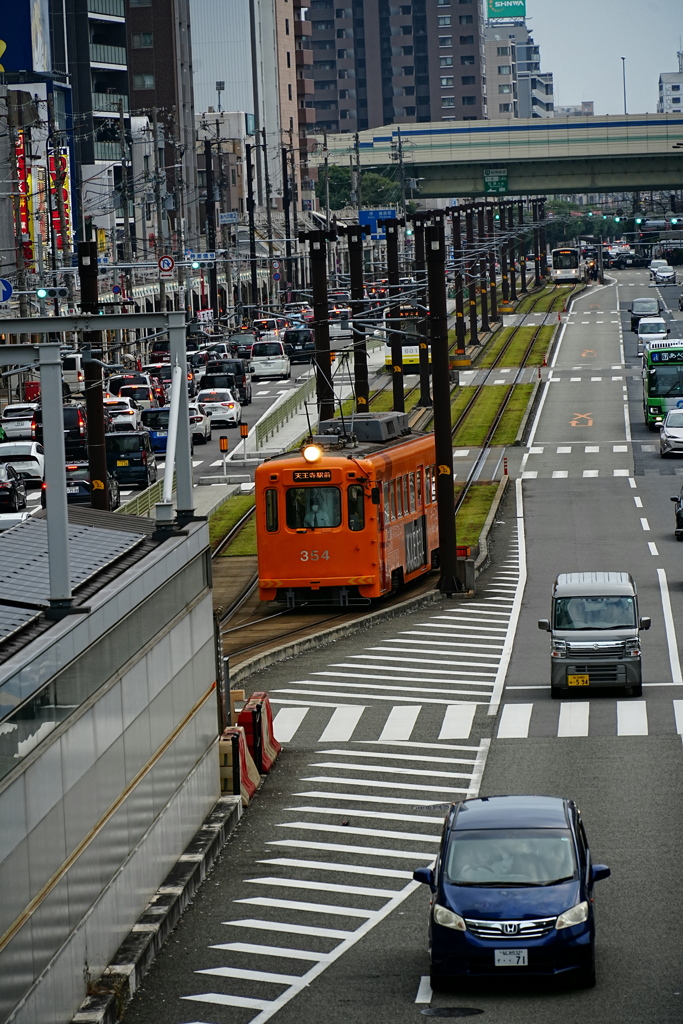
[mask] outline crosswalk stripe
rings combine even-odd
[[[394,890],[327,883],[325,887],[327,892],[331,892],[365,896],[391,899],[398,895],[400,890]],[[311,881],[293,878],[265,877],[245,879],[245,883],[252,884],[263,884],[289,888],[315,889],[319,891],[320,885],[319,881]],[[393,856],[398,856],[400,851],[375,851],[373,855],[384,855],[388,852]],[[351,853],[356,849],[365,851],[364,848],[356,848],[352,846],[337,847]],[[292,845],[287,841],[275,841],[267,845]],[[332,844],[317,844],[326,849],[336,849]],[[406,855],[412,858],[417,855],[413,850]],[[418,857],[425,855],[417,853]]]
[[[279,710],[273,721],[273,732],[276,739],[283,744],[291,741],[305,717],[309,709],[307,708],[284,708]]]
[[[442,824],[442,816],[411,815],[377,811],[373,810],[353,809],[353,818],[367,818],[373,820],[381,820],[405,822],[409,823]],[[305,813],[313,813],[318,815],[343,816],[348,813],[348,809],[339,807],[299,806],[285,809]]]
[[[423,851],[410,851],[329,843],[299,840],[285,840],[268,841],[269,846],[278,846],[295,849],[310,850],[338,853],[348,853],[358,856],[367,856],[417,861],[423,863],[428,855]],[[293,879],[252,879],[247,881],[256,882],[261,881],[265,884],[270,884],[286,887],[319,889],[320,885],[319,881],[308,883]],[[356,893],[363,895],[376,895],[389,896],[388,891],[376,889],[370,891],[360,890],[353,887],[343,887],[326,885],[325,889],[329,891]],[[390,894],[392,898],[398,894],[398,890]]]
[[[408,880],[412,878],[412,872],[396,869],[390,869],[383,865],[373,867],[366,865],[343,864],[335,862],[297,859],[285,857],[281,858],[270,858],[259,860],[258,864],[275,865],[285,867],[297,867],[309,871],[330,871],[364,875],[377,875],[378,877],[395,878]],[[354,816],[358,812],[353,810]]]
[[[533,704],[505,704],[503,707],[497,736],[499,739],[506,738],[527,738],[528,734]]]
[[[308,913],[359,918],[366,919],[372,917],[374,910],[359,908],[351,908],[339,905],[329,904],[321,904],[268,897],[248,897],[235,900],[234,902],[248,905]]]
[[[344,757],[365,758],[371,758],[376,759],[379,755],[384,760],[396,760],[409,762],[416,761],[423,765],[427,763],[440,765],[457,764],[468,764],[475,765],[477,756],[470,758],[461,758],[426,756],[423,751],[419,754],[404,754],[384,752],[380,755],[374,751],[366,751],[335,749],[326,749],[315,753]],[[380,739],[378,743],[386,742]]]
[[[557,733],[558,737],[588,736],[590,705],[586,702],[563,702],[560,707],[559,724]]]
[[[192,1001],[214,1003],[218,1005],[231,1006],[243,1008],[262,1010],[267,1010],[271,1005],[271,1001],[232,995],[225,995],[217,993],[206,993],[204,994],[180,997],[186,1000]]]
[[[380,741],[385,740],[409,740],[418,717],[422,709],[421,706],[410,706],[408,707],[396,707],[392,708],[384,727],[380,736]]]
[[[327,954],[304,950],[247,943],[234,942],[222,944],[212,944],[209,948],[260,955],[312,961],[323,961],[327,958]]]
[[[439,841],[439,835],[428,835],[421,833],[414,833],[395,830],[365,828],[356,826],[344,826],[320,822],[297,822],[278,822],[276,827],[295,829],[301,831],[309,831],[329,833],[336,835],[354,835],[373,838],[392,839],[417,842],[425,842],[431,844]]]
[[[267,921],[258,919],[239,919],[222,922],[223,924],[234,927],[241,927],[253,929],[324,938],[346,939],[352,934],[352,930],[346,930],[302,925],[280,922]]]
[[[621,736],[628,735],[648,735],[648,727],[646,701],[617,701],[617,735]]]
[[[469,738],[477,706],[473,703],[448,705],[445,710],[438,738],[439,740],[458,739],[465,739]]]
[[[252,970],[241,968],[219,967],[215,968],[198,970],[194,973],[227,978],[233,978],[248,981],[252,981],[285,985],[295,984],[299,982],[299,976],[293,975],[288,975]]]
[[[426,785],[419,782],[410,783],[406,781],[396,782],[368,779],[361,779],[346,777],[306,776],[300,781],[335,785],[339,784],[374,789],[397,789],[403,792],[413,790],[417,792],[442,793],[459,792],[466,792],[468,787],[458,789],[447,783],[437,786]],[[463,779],[469,778],[467,774],[462,774]]]
[[[357,765],[337,762],[315,762],[310,766],[326,769],[335,769],[339,768],[345,771],[361,771],[385,774],[414,776],[417,769],[413,766],[406,768],[391,766],[364,764]],[[460,778],[468,776],[458,772],[449,772],[423,768],[419,773],[421,778],[433,779],[444,778]]]

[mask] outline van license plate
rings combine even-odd
[[[66,489],[66,493],[69,494],[77,494],[79,493],[79,489],[76,485],[75,487],[67,487]]]
[[[128,466],[129,464],[129,460],[117,460],[117,466]]]
[[[507,950],[494,950],[494,966],[507,967],[528,966],[528,949],[509,949]]]
[[[163,430],[160,430],[156,432],[158,437],[163,437],[167,436],[167,431]]]
[[[589,686],[589,674],[569,674],[567,677],[568,686]]]

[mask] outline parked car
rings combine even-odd
[[[140,428],[141,422],[141,411],[140,407],[134,399],[121,395],[115,398],[104,398],[103,403],[111,418],[112,428],[115,430],[119,429],[126,430],[136,430]]]
[[[17,513],[21,508],[26,508],[27,500],[26,484],[11,464],[0,464],[0,511]]]
[[[18,441],[0,444],[0,463],[12,465],[20,477],[26,482],[41,483],[44,478],[44,450],[42,444],[32,441]]]
[[[595,945],[594,884],[610,876],[610,869],[604,864],[593,864],[580,811],[573,800],[557,797],[504,795],[466,800],[453,804],[447,814],[435,866],[414,870],[414,879],[430,886],[429,936],[432,989],[444,988],[450,981],[521,977],[527,987],[531,979],[554,978],[573,982],[581,988],[595,985]]]
[[[79,461],[65,465],[67,504],[81,504],[90,505],[92,500],[91,474],[88,461]],[[114,511],[121,505],[119,484],[115,476],[109,471],[107,472],[108,482],[109,511]],[[44,482],[41,489],[41,507],[46,508],[46,486]]]
[[[75,403],[63,406],[65,457],[67,461],[75,461],[87,458],[88,435],[86,409],[82,404]],[[38,407],[34,412],[31,427],[31,439],[39,443],[43,443],[43,432],[42,407]],[[106,415],[106,425],[110,418]]]
[[[138,431],[107,433],[105,437],[106,447],[107,468],[117,479],[120,484],[136,484],[144,489],[156,481],[158,474],[156,460],[149,433],[145,430]]]
[[[2,412],[1,423],[7,440],[27,439],[31,437],[31,426],[34,412],[39,407],[39,403],[19,403],[7,405]]]
[[[237,427],[241,421],[241,406],[233,392],[227,389],[202,389],[196,397],[196,404],[206,413],[210,413],[213,426],[220,422]]]
[[[190,403],[189,408],[191,434],[192,440],[198,443],[205,444],[211,440],[212,432],[212,417],[205,411],[205,407]]]

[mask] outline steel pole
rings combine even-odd
[[[315,347],[316,383],[319,416],[320,420],[332,419],[334,415],[334,391],[332,386],[327,275],[327,241],[337,237],[335,232],[311,231],[299,235],[299,242],[309,241],[310,268],[313,299]]]
[[[403,412],[405,408],[404,391],[403,352],[403,333],[394,326],[399,323],[399,310],[398,299],[400,291],[399,277],[398,228],[400,221],[394,218],[377,221],[378,227],[384,228],[386,237],[387,273],[389,288],[389,305],[388,309],[389,335],[392,365],[393,410]]]
[[[511,202],[507,207],[507,215],[509,235],[509,263],[510,285],[510,297],[511,301],[517,300],[516,271],[515,266],[516,244],[513,205]]]
[[[428,319],[426,315],[427,300],[426,281],[425,234],[426,219],[418,215],[412,218],[414,227],[414,262],[416,282],[418,287],[418,303],[422,308],[418,322],[420,391],[419,406],[425,408],[432,407],[432,400],[430,392],[430,367]]]
[[[482,332],[490,330],[488,310],[488,300],[487,279],[488,261],[485,244],[485,211],[484,207],[480,205],[477,209],[478,225],[478,232],[479,244],[481,249],[480,264],[480,279],[481,327]]]
[[[106,454],[102,377],[102,367],[92,359],[92,350],[102,348],[102,332],[97,331],[84,332],[83,349],[84,384],[88,434],[88,457],[90,472],[92,508],[105,511],[109,510],[108,476]],[[96,242],[78,242],[78,257],[81,292],[81,311],[85,313],[98,314],[98,271]]]
[[[57,615],[70,608],[72,601],[68,531],[68,515],[65,470],[64,420],[62,390],[62,368],[59,345],[41,344],[39,350],[45,466],[48,557],[51,610]]]
[[[479,345],[476,294],[476,261],[474,255],[475,244],[474,239],[474,230],[473,207],[468,207],[465,214],[466,230],[467,265],[468,292],[470,337],[470,345]]]
[[[456,320],[455,328],[456,336],[456,351],[461,353],[465,351],[465,337],[466,333],[464,311],[463,268],[464,254],[462,246],[462,229],[460,211],[456,210],[452,215],[452,236],[455,266],[455,298]]]
[[[368,357],[366,343],[365,328],[362,323],[364,310],[363,240],[366,229],[359,225],[349,225],[346,230],[349,256],[350,288],[352,307],[352,328],[356,411],[360,413],[369,411]]]
[[[182,372],[180,381],[178,405],[178,423],[175,454],[177,519],[180,523],[194,519],[193,477],[189,411],[186,351],[186,328],[183,320],[176,314],[169,314],[170,361],[172,366],[179,366]],[[179,322],[173,323],[174,318]]]
[[[251,298],[252,314],[258,305],[258,290],[256,256],[255,223],[255,204],[253,186],[253,175],[252,148],[251,144],[246,144],[245,148],[246,158],[247,188],[247,204],[250,262]]]
[[[538,223],[538,202],[533,199],[532,206],[533,238],[534,256],[534,283],[537,288],[541,283],[540,248],[540,233]]]
[[[520,241],[519,245],[520,259],[520,275],[521,293],[524,294],[527,292],[526,270],[526,237],[523,231],[520,231]],[[522,201],[518,201],[518,225],[521,230],[524,225],[524,205]]]
[[[486,210],[487,220],[487,241],[489,248],[488,254],[489,272],[490,306],[491,320],[496,322],[499,318],[498,313],[496,276],[495,238],[494,217],[494,210],[492,206],[488,205]]]
[[[206,236],[207,248],[210,252],[214,252],[216,248],[216,207],[214,193],[214,184],[212,142],[207,138],[204,142],[204,148],[206,183],[206,201],[205,205],[206,223]],[[215,320],[219,319],[217,272],[216,261],[212,260],[209,266],[209,299]]]

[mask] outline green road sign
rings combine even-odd
[[[488,195],[491,194],[505,194],[508,190],[508,173],[507,168],[493,168],[484,170],[484,193]]]
[[[526,14],[526,0],[487,0],[487,15],[489,19],[525,18]]]

